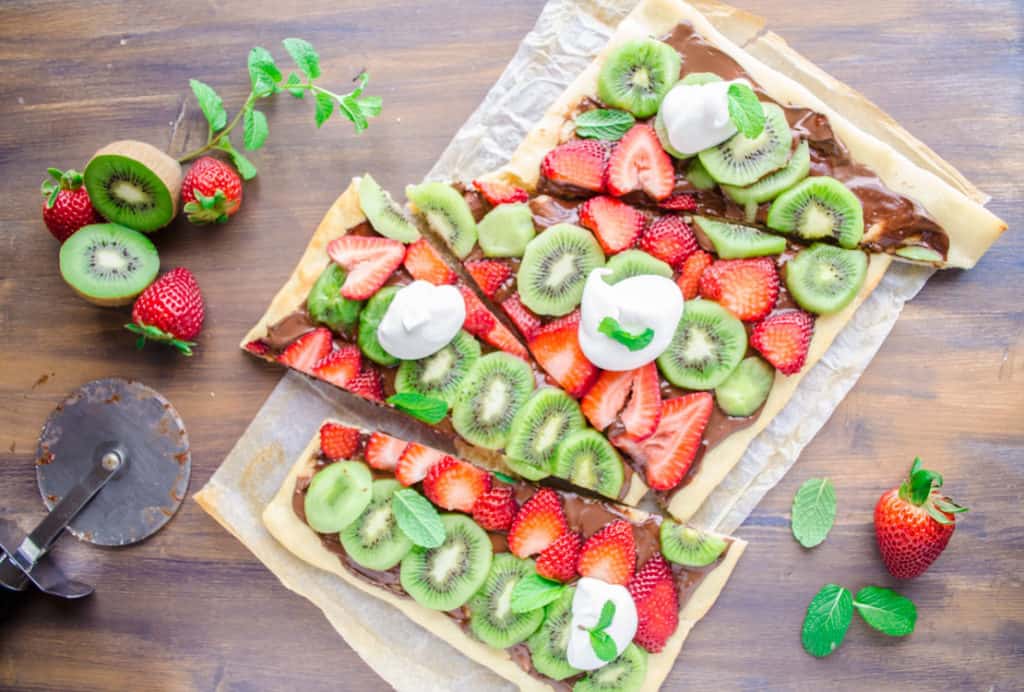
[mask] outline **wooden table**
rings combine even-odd
[[[282,371],[243,356],[235,346],[288,274],[321,215],[350,177],[369,170],[391,190],[420,179],[489,88],[535,20],[544,0],[359,2],[316,1],[34,2],[6,0],[0,8],[0,293],[0,514],[27,527],[41,516],[32,460],[38,427],[65,394],[89,379],[117,375],[140,379],[162,391],[185,417],[193,445],[193,491],[208,479],[280,377]],[[970,273],[951,271],[937,275],[908,307],[873,363],[785,480],[770,493],[739,533],[752,544],[721,600],[693,634],[667,688],[680,689],[1022,689],[1024,642],[1022,491],[1024,484],[1024,238],[1011,230]],[[385,684],[352,653],[311,605],[293,595],[191,501],[166,530],[134,549],[102,550],[64,538],[57,555],[69,573],[98,587],[94,598],[73,605],[36,597],[0,628],[0,687],[7,689],[385,689]],[[311,39],[323,57],[324,83],[340,86],[363,66],[372,74],[370,93],[384,95],[384,114],[359,138],[337,121],[316,132],[309,104],[282,98],[267,107],[272,129],[266,149],[254,156],[262,173],[246,189],[243,209],[227,226],[201,229],[180,221],[156,237],[165,268],[185,264],[196,274],[207,299],[208,316],[198,353],[190,361],[155,347],[138,353],[122,328],[128,310],[100,310],[75,298],[58,276],[55,243],[40,223],[37,187],[46,166],[80,167],[96,148],[115,138],[138,138],[169,147],[173,124],[187,105],[174,146],[206,132],[186,89],[189,76],[214,84],[234,109],[248,90],[244,56],[258,42],[283,55],[277,40],[288,35]],[[747,6],[814,61],[876,101],[994,197],[992,208],[1018,229],[1022,224],[1024,66],[1019,7],[1013,0],[849,3],[808,0],[748,0]],[[870,516],[880,492],[898,483],[916,454],[946,475],[949,493],[972,508],[942,559],[925,575],[909,584],[895,584],[877,558]],[[918,603],[918,630],[907,640],[890,640],[855,621],[841,651],[821,662],[801,652],[798,633],[806,604],[821,585],[834,581],[855,589],[867,584],[895,585]],[[788,509],[797,486],[811,476],[831,476],[841,500],[837,524],[828,542],[812,551],[801,550],[789,534]]]

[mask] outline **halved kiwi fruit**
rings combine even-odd
[[[527,245],[536,235],[531,208],[526,203],[513,203],[511,204],[502,204],[489,211],[478,224],[478,242],[485,256],[502,258],[511,257],[522,257]]]
[[[535,573],[533,561],[520,559],[509,553],[501,553],[493,557],[489,574],[480,589],[466,604],[470,611],[469,628],[477,638],[495,648],[504,649],[524,640],[536,631],[543,620],[544,614],[542,608],[524,613],[515,613],[511,608],[512,591],[522,578]]]
[[[610,498],[618,498],[624,481],[623,462],[614,448],[603,435],[592,429],[582,429],[569,434],[560,442],[555,452],[554,465],[554,475],[564,479],[580,487],[586,488]]]
[[[668,44],[652,39],[639,39],[625,42],[612,50],[605,60],[598,77],[598,96],[603,103],[611,107],[629,111],[639,118],[648,118],[656,113],[661,102],[667,92],[679,79],[681,64],[680,54]]]
[[[412,542],[399,527],[392,509],[392,499],[395,492],[403,487],[396,479],[381,479],[373,481],[371,501],[364,511],[340,533],[340,540],[348,556],[358,564],[368,569],[377,570],[387,570],[397,565],[412,547]]]
[[[461,607],[481,588],[489,573],[493,556],[492,544],[486,532],[467,516],[454,514],[441,514],[441,520],[445,530],[445,541],[436,548],[413,547],[402,560],[400,570],[400,582],[403,588],[415,601],[428,608],[445,611]]]
[[[868,261],[866,253],[860,250],[844,249],[821,243],[816,243],[801,251],[785,265],[785,279],[787,289],[797,303],[806,310],[819,314],[828,314],[837,312],[845,307],[855,298],[864,282],[867,273]]]
[[[647,672],[647,651],[634,644],[630,643],[616,659],[600,668],[590,672],[573,686],[573,692],[640,692],[643,688]]]
[[[716,403],[729,416],[744,417],[752,415],[767,399],[774,381],[775,371],[773,367],[759,357],[751,356],[743,360],[736,368],[715,390]]]
[[[359,325],[357,339],[357,344],[364,355],[374,362],[387,367],[395,366],[399,363],[399,359],[393,356],[382,347],[377,337],[377,330],[398,290],[398,286],[385,286],[368,299],[359,316]]]
[[[723,538],[705,533],[699,530],[679,523],[670,519],[665,519],[662,523],[660,529],[660,545],[662,553],[667,560],[682,565],[692,567],[702,567],[713,564],[725,550],[728,544]]]
[[[514,417],[505,450],[506,462],[510,468],[521,476],[530,480],[538,480],[552,474],[555,453],[559,443],[570,432],[585,428],[585,421],[577,401],[560,389],[548,387],[536,391]]]
[[[406,243],[412,243],[420,238],[420,233],[406,216],[402,207],[394,201],[390,194],[382,188],[369,174],[365,174],[360,180],[358,191],[360,206],[374,230],[384,236]]]
[[[779,254],[786,250],[786,241],[783,237],[767,233],[753,227],[696,216],[694,221],[714,245],[716,254],[723,259],[745,258]]]
[[[770,207],[766,221],[768,227],[809,241],[834,239],[844,248],[856,248],[864,233],[863,209],[860,200],[841,181],[825,176],[814,176],[806,179],[778,196]]]
[[[771,200],[808,176],[810,169],[810,155],[808,141],[801,141],[787,164],[782,168],[765,176],[751,185],[744,187],[738,187],[730,185],[722,185],[723,189],[727,195],[739,204],[757,204]]]
[[[481,354],[480,344],[465,331],[459,331],[450,343],[435,353],[422,359],[409,361],[402,361],[398,367],[395,379],[395,391],[400,392],[413,392],[446,401],[450,406],[454,404],[459,387]]]
[[[321,274],[310,291],[306,305],[309,316],[314,322],[323,324],[339,334],[347,335],[354,333],[364,301],[347,299],[341,295],[341,288],[347,276],[346,270],[331,261]]]
[[[604,265],[605,257],[595,237],[588,231],[578,226],[562,223],[550,227],[527,244],[517,275],[517,286],[521,301],[531,310],[539,315],[559,316],[568,314],[580,303],[586,278],[592,270]]]
[[[132,140],[124,140],[111,143],[94,154],[84,169],[84,183],[93,207],[108,220],[139,231],[152,232],[169,224],[176,215],[182,180],[181,166],[177,161],[150,144]]]
[[[157,250],[149,239],[137,231],[115,224],[105,223],[85,226],[66,240],[60,248],[59,264],[62,277],[75,292],[89,302],[102,306],[117,306],[129,303],[153,281],[158,273],[160,262]]]
[[[441,237],[453,253],[461,259],[465,258],[477,243],[477,226],[468,204],[460,193],[449,185],[438,182],[428,182],[406,187],[406,194],[426,220],[431,229]]]
[[[749,138],[739,133],[722,143],[698,153],[699,159],[710,176],[720,183],[738,186],[750,185],[766,175],[784,166],[790,160],[792,135],[783,111],[778,105],[764,103],[765,124],[762,132],[757,137]]]
[[[473,364],[458,390],[451,416],[453,427],[468,442],[483,448],[497,450],[503,448],[507,442],[513,420],[529,397],[534,387],[533,371],[526,362],[514,356],[501,352],[494,352],[480,358]]]
[[[323,468],[314,475],[306,492],[304,500],[304,507],[307,523],[316,531],[322,533],[338,533],[347,527],[361,515],[369,505],[372,499],[372,478],[370,470],[364,463],[355,461],[339,461]]]
[[[613,285],[627,278],[640,275],[655,275],[667,278],[672,278],[673,274],[672,268],[665,262],[641,250],[635,249],[629,249],[612,256],[605,265],[612,273],[603,277],[606,282]]]
[[[559,598],[545,607],[544,611],[545,617],[539,628],[527,641],[532,663],[537,672],[555,680],[561,680],[583,672],[568,664],[567,651],[571,632],[572,618],[572,603],[575,593],[575,587],[565,589]]]
[[[669,382],[679,387],[695,390],[707,390],[715,388],[725,380],[744,356],[747,346],[747,334],[742,322],[718,304],[705,299],[695,299],[685,303],[683,315],[668,347],[657,359],[660,371]]]

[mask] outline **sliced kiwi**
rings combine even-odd
[[[736,368],[715,390],[716,403],[729,416],[744,417],[752,415],[767,399],[774,381],[774,368],[759,357],[753,356],[744,359]]]
[[[896,256],[911,261],[932,264],[939,264],[943,262],[944,258],[941,253],[933,249],[921,246],[905,246],[897,249],[892,253]]]
[[[517,286],[521,301],[531,310],[539,315],[559,316],[568,314],[580,303],[586,278],[592,270],[604,265],[605,257],[598,242],[590,232],[578,226],[565,223],[553,225],[528,243],[517,276]]]
[[[357,324],[364,302],[345,298],[341,294],[341,288],[347,276],[346,270],[331,261],[316,281],[307,299],[307,312],[313,321],[325,325],[339,334],[351,334]]]
[[[470,443],[488,449],[502,449],[507,442],[513,420],[529,397],[534,387],[533,371],[526,362],[514,356],[501,352],[494,352],[480,358],[473,364],[458,390],[451,417],[455,431]]]
[[[470,252],[477,242],[477,226],[468,204],[460,193],[449,185],[438,182],[429,182],[406,187],[406,195],[413,202],[420,213],[424,215],[430,228],[441,237],[456,256],[463,260]]]
[[[473,365],[480,357],[481,347],[473,337],[464,331],[459,331],[449,344],[435,353],[422,359],[410,361],[402,361],[398,367],[395,379],[395,391],[400,392],[413,392],[446,401],[450,406],[454,404],[458,389]]]
[[[681,67],[681,57],[675,49],[665,43],[652,39],[639,39],[625,42],[614,49],[606,58],[598,76],[598,95],[601,101],[609,106],[629,111],[639,118],[648,118],[656,113],[662,100],[672,86],[678,81]]]
[[[657,359],[660,371],[669,382],[679,387],[696,390],[707,390],[715,388],[725,380],[744,356],[747,346],[747,334],[742,322],[718,304],[705,299],[686,301],[683,314],[672,340],[667,348]]]
[[[672,278],[673,274],[672,268],[666,263],[641,250],[635,249],[630,249],[614,255],[608,261],[605,267],[613,272],[603,277],[606,282],[613,285],[627,278],[639,275],[655,275],[667,278]]]
[[[778,196],[770,207],[766,221],[767,227],[807,240],[835,239],[844,248],[856,248],[864,232],[863,210],[860,200],[844,185],[836,179],[824,176],[814,176],[806,179]]]
[[[485,255],[489,257],[522,257],[527,245],[536,235],[531,208],[525,203],[500,204],[487,213],[478,225],[478,242]]]
[[[349,557],[363,567],[374,570],[387,570],[397,565],[412,547],[411,541],[399,527],[392,509],[392,498],[395,492],[403,487],[396,479],[381,479],[372,482],[372,498],[366,509],[340,533],[340,540]]]
[[[785,279],[787,289],[797,303],[806,310],[819,314],[836,313],[850,303],[859,292],[867,274],[868,258],[864,251],[844,249],[821,243],[816,243],[801,251],[785,265]]]
[[[647,671],[647,651],[632,643],[625,648],[620,656],[611,662],[589,673],[574,685],[573,692],[639,692],[643,689]]]
[[[783,237],[767,233],[753,227],[696,216],[694,221],[714,245],[716,254],[723,259],[745,258],[779,254],[786,250],[786,241]]]
[[[371,360],[381,365],[389,367],[397,365],[399,360],[383,349],[377,337],[377,330],[398,290],[398,286],[385,286],[369,298],[359,316],[359,326],[357,338],[357,344],[364,355]]]
[[[89,302],[103,306],[114,306],[128,304],[156,278],[160,263],[156,248],[147,237],[138,232],[116,224],[106,223],[85,226],[64,242],[60,249],[59,264],[62,277],[76,293]]]
[[[568,664],[567,653],[572,623],[572,603],[575,593],[575,588],[566,588],[558,599],[546,606],[544,612],[544,620],[538,630],[528,639],[527,644],[530,651],[532,664],[538,673],[555,680],[561,680],[583,672]]]
[[[576,400],[560,389],[546,387],[535,392],[514,417],[505,450],[506,462],[513,471],[530,480],[538,480],[552,474],[556,449],[559,443],[570,432],[585,428],[585,422],[579,405]]]
[[[181,166],[177,161],[152,145],[140,141],[124,140],[109,144],[95,153],[84,169],[84,183],[93,207],[108,220],[139,231],[152,232],[169,224],[176,214],[182,179]]]
[[[375,231],[384,236],[406,243],[412,243],[420,238],[420,233],[406,216],[401,206],[395,202],[389,193],[382,188],[369,174],[365,174],[360,180],[358,191],[360,206]]]
[[[709,174],[699,158],[694,158],[690,163],[687,169],[686,178],[695,189],[702,191],[713,189],[717,184],[715,180]]]
[[[764,130],[756,137],[750,139],[740,132],[719,145],[702,151],[698,155],[701,162],[711,177],[720,183],[738,186],[750,185],[766,175],[784,166],[790,158],[792,141],[792,135],[784,113],[781,108],[773,104],[762,104],[765,116]]]
[[[520,559],[509,553],[494,555],[489,573],[481,588],[466,604],[470,611],[469,627],[476,637],[492,647],[503,649],[523,641],[537,630],[545,615],[541,608],[524,613],[516,613],[511,608],[512,591],[522,578],[535,573],[533,561]]]
[[[469,517],[455,514],[441,514],[441,520],[445,530],[445,541],[435,549],[414,546],[401,561],[400,582],[403,588],[415,601],[428,608],[445,611],[461,607],[480,589],[489,574],[493,555],[492,544],[486,532]]]
[[[340,461],[323,468],[314,475],[306,492],[304,503],[304,509],[307,522],[311,528],[320,533],[338,533],[350,525],[366,510],[372,499],[372,477],[369,468],[361,462],[353,461]]]
[[[582,429],[569,434],[560,442],[555,452],[554,467],[554,475],[569,481],[577,486],[589,489],[611,498],[618,498],[624,480],[623,463],[617,452],[603,435],[591,429]]]
[[[747,187],[739,187],[728,185],[722,186],[727,195],[739,204],[757,204],[771,200],[808,176],[810,169],[810,155],[808,142],[802,140],[787,164],[782,168],[765,176]]]
[[[660,542],[661,552],[667,560],[682,565],[692,567],[701,567],[709,565],[716,561],[725,550],[728,543],[721,537],[705,533],[694,528],[679,523],[670,519],[665,519],[662,523],[660,529]]]

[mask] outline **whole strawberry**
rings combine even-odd
[[[191,222],[196,224],[223,223],[239,210],[242,199],[242,181],[235,169],[221,160],[211,157],[203,157],[194,162],[183,180],[181,193],[185,212]]]
[[[184,268],[175,268],[155,281],[135,301],[132,314],[133,322],[124,327],[139,336],[137,345],[140,349],[148,339],[169,344],[188,357],[192,355],[193,340],[200,332],[204,318],[204,305],[198,284],[190,271]]]
[[[84,186],[82,174],[74,170],[62,171],[50,167],[47,171],[53,180],[47,179],[42,182],[41,191],[44,197],[42,208],[43,220],[52,235],[62,243],[83,226],[99,222],[102,220],[95,211]]]
[[[915,458],[909,476],[899,487],[882,494],[876,506],[874,516],[877,540],[884,561],[890,573],[897,578],[913,578],[923,573],[944,550],[955,529],[955,515],[968,510],[956,504],[938,490],[943,484],[942,476],[936,472],[922,468],[921,459]]]

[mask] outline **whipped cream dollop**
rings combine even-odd
[[[741,79],[730,82],[721,81],[702,84],[678,84],[669,91],[660,106],[659,115],[670,144],[680,155],[689,156],[721,143],[736,134],[737,128],[730,118],[727,93],[731,83],[742,83],[750,86],[749,82]]]
[[[456,287],[451,285],[436,286],[426,281],[416,280],[400,289],[395,295],[377,329],[377,338],[384,350],[393,356],[402,360],[414,360],[427,357],[445,347],[456,335],[465,321],[466,309],[464,299]]]
[[[611,661],[603,661],[594,651],[589,632],[598,624],[601,612],[607,601],[612,601],[615,606],[615,613],[610,625],[604,630],[616,644],[616,659],[632,641],[638,626],[638,617],[634,601],[626,588],[620,585],[611,584],[595,578],[583,577],[577,583],[571,607],[572,614],[567,652],[567,660],[570,665],[581,670],[595,670],[606,665]]]
[[[591,272],[584,286],[578,335],[583,353],[593,364],[604,370],[621,371],[635,369],[656,359],[669,345],[682,315],[684,300],[679,287],[670,279],[655,275],[640,275],[627,278],[614,285],[608,284],[604,277],[612,273],[609,269],[599,268]],[[624,330],[637,335],[649,328],[655,333],[649,344],[640,350],[632,351],[623,344],[598,330],[604,317],[614,318]]]

